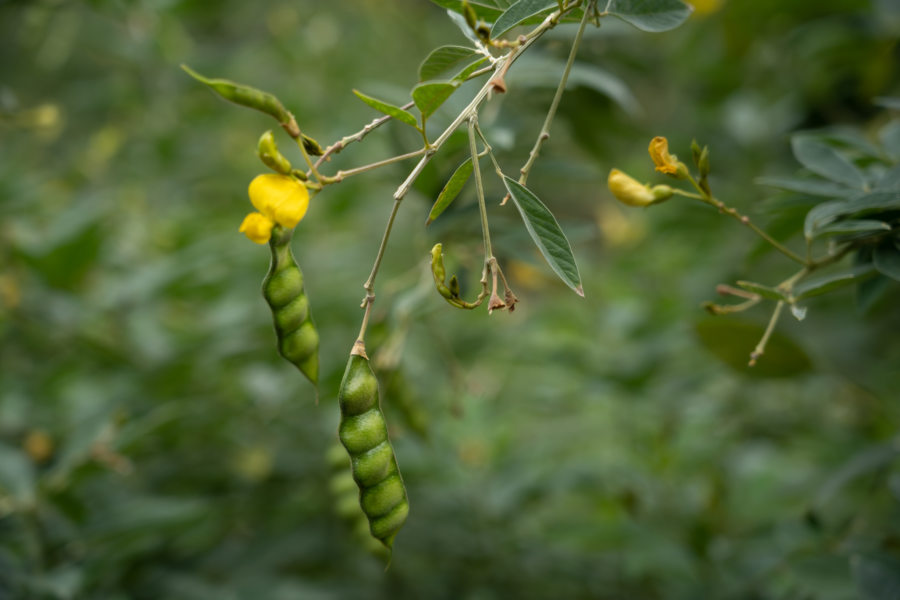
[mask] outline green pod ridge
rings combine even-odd
[[[371,486],[386,478],[394,466],[394,454],[389,442],[386,441],[368,451],[352,458],[352,469],[354,478],[360,486]]]
[[[359,504],[369,523],[369,532],[389,550],[397,533],[405,521],[409,511],[408,498],[389,438],[385,421],[380,406],[377,380],[370,366],[361,342],[357,342],[348,362],[338,395],[341,412],[341,419],[338,431],[340,440],[350,456],[352,476],[359,488]]]
[[[331,471],[329,486],[334,502],[333,506],[335,514],[345,521],[353,536],[356,537],[361,546],[374,555],[387,558],[389,552],[382,543],[371,535],[368,519],[360,505],[359,490],[351,472],[350,463],[346,450],[336,439],[334,444],[329,448],[327,455],[327,462]]]
[[[269,270],[262,287],[262,293],[272,312],[278,350],[281,356],[296,366],[314,385],[318,381],[318,358],[319,336],[314,324],[303,284],[303,275],[291,252],[290,245],[291,233],[276,225],[269,243],[272,257]]]

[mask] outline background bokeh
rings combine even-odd
[[[316,198],[293,239],[322,341],[320,395],[276,353],[268,310],[259,292],[269,254],[236,232],[248,205],[245,185],[264,168],[255,156],[256,141],[272,120],[221,101],[182,72],[179,63],[273,91],[296,114],[304,130],[325,144],[357,130],[377,115],[350,93],[355,88],[396,103],[405,103],[419,62],[436,46],[465,40],[443,11],[426,0],[154,1],[0,1],[0,598],[217,598],[878,598],[900,598],[900,403],[900,285],[893,283],[876,304],[859,308],[851,288],[810,301],[804,322],[783,318],[773,352],[753,372],[719,357],[749,354],[770,314],[762,307],[736,317],[706,317],[699,304],[714,297],[715,284],[741,279],[778,283],[794,268],[733,222],[701,206],[677,200],[646,211],[621,208],[605,190],[606,173],[613,167],[659,183],[645,151],[651,136],[664,135],[684,158],[692,137],[711,146],[714,191],[792,243],[800,215],[765,211],[771,192],[752,183],[757,176],[796,173],[787,138],[792,131],[841,125],[870,135],[896,115],[872,99],[900,94],[900,8],[891,0],[705,0],[680,30],[651,36],[609,19],[587,33],[579,59],[606,77],[568,92],[529,185],[555,213],[574,247],[587,295],[581,300],[558,281],[535,250],[512,206],[489,205],[496,254],[521,301],[514,314],[456,311],[433,292],[427,251],[440,240],[468,296],[478,283],[481,237],[472,188],[428,229],[422,226],[434,197],[465,154],[465,137],[452,138],[402,206],[379,281],[369,349],[382,375],[382,398],[412,506],[388,571],[337,513],[327,452],[336,439],[336,390],[361,317],[358,306],[395,189],[410,165],[396,165],[334,185]],[[523,164],[550,99],[574,29],[564,25],[509,74],[509,92],[486,105],[480,120],[509,173]],[[416,134],[391,123],[333,159],[329,171],[416,149]],[[447,121],[466,100],[467,86],[434,119]],[[488,176],[488,197],[499,201],[502,189]]]

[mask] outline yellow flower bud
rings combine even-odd
[[[652,139],[649,146],[649,153],[653,161],[656,166],[656,170],[668,175],[679,176],[680,164],[677,159],[677,156],[671,155],[668,150],[668,141],[665,137],[657,136]]]
[[[608,179],[608,187],[615,197],[624,204],[632,206],[648,206],[657,201],[655,194],[649,187],[640,183],[628,175],[617,169],[612,169],[609,174]]]
[[[258,212],[252,212],[245,217],[239,228],[239,232],[243,233],[252,241],[258,244],[264,244],[269,241],[274,223],[270,218]]]
[[[309,195],[306,186],[289,176],[277,174],[264,174],[256,176],[249,185],[248,192],[253,206],[264,215],[281,226],[289,229],[294,227],[306,214],[309,202]]]

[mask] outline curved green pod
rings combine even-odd
[[[273,230],[269,243],[272,257],[269,270],[262,287],[263,295],[272,311],[279,353],[298,368],[313,384],[317,384],[318,374],[318,355],[319,337],[311,316],[308,299],[304,291],[303,276],[292,254],[290,247],[291,232],[277,225]]]
[[[369,522],[369,528],[372,535],[390,549],[397,533],[405,521],[409,510],[408,498],[389,438],[378,395],[378,382],[370,366],[363,346],[358,342],[351,353],[338,394],[341,413],[341,419],[338,432],[341,443],[350,455],[352,475],[359,489],[359,503]]]

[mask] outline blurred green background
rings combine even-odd
[[[378,116],[350,93],[353,87],[395,103],[405,103],[419,62],[436,46],[465,40],[443,11],[426,0],[284,1],[32,1],[0,4],[0,598],[326,599],[333,598],[900,598],[900,310],[900,284],[862,311],[851,288],[810,301],[806,321],[782,320],[779,340],[754,372],[728,364],[718,356],[747,357],[770,314],[762,306],[740,316],[706,318],[699,303],[713,298],[716,284],[741,279],[780,282],[794,267],[734,223],[703,207],[676,200],[648,211],[625,210],[605,190],[610,167],[659,183],[645,150],[651,137],[664,134],[684,158],[692,137],[711,146],[714,191],[784,237],[796,230],[798,215],[765,212],[770,191],[752,184],[755,177],[796,173],[787,138],[792,131],[842,125],[870,134],[899,114],[872,103],[877,96],[900,96],[900,8],[893,0],[704,0],[684,27],[654,36],[609,19],[587,33],[579,60],[605,70],[604,94],[588,86],[572,87],[529,183],[558,217],[576,253],[587,297],[580,299],[558,281],[534,249],[512,206],[488,205],[496,252],[521,302],[514,314],[456,311],[433,292],[427,251],[440,240],[469,297],[479,277],[480,231],[472,188],[427,230],[422,225],[439,188],[465,155],[465,137],[453,138],[403,203],[380,277],[369,349],[381,371],[383,401],[412,507],[387,572],[337,513],[327,452],[336,439],[336,390],[361,317],[359,303],[395,188],[411,165],[396,165],[332,186],[314,200],[293,241],[321,336],[321,396],[276,353],[268,310],[259,292],[269,254],[236,232],[249,206],[245,186],[263,169],[254,146],[272,120],[221,101],[178,69],[179,63],[273,91],[297,116],[305,132],[328,144]],[[565,60],[573,26],[555,29],[509,76],[509,91],[482,110],[481,121],[508,173],[522,165],[554,91],[553,61]],[[417,148],[415,135],[392,123],[334,158],[328,172]],[[464,87],[435,118],[447,121],[472,93]],[[489,197],[503,196],[495,177],[487,177]]]

